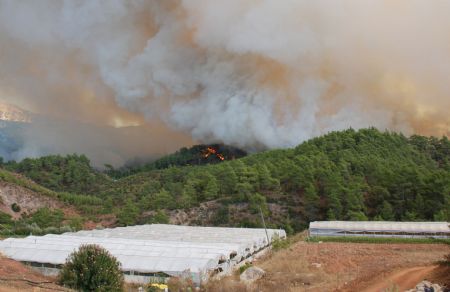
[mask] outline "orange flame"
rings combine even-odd
[[[225,159],[225,157],[221,154],[217,152],[217,150],[212,147],[206,147],[208,148],[203,151],[203,156],[204,158],[208,158],[210,155],[214,155],[220,159],[222,161],[226,160]]]

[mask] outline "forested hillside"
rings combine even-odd
[[[39,184],[55,191],[63,191],[77,193],[95,193],[98,185],[106,183],[109,179],[106,175],[100,173],[92,168],[89,160],[86,156],[73,154],[65,156],[55,155],[47,156],[35,159],[27,158],[18,163],[14,161],[9,162],[4,164],[2,167],[10,171],[22,174]]]
[[[133,162],[118,169],[114,169],[111,165],[106,165],[107,168],[106,173],[115,178],[120,178],[141,172],[169,168],[167,167],[178,166],[201,165],[220,163],[223,160],[232,160],[244,157],[248,154],[244,151],[238,148],[221,144],[214,144],[210,145],[195,145],[189,148],[184,147],[172,154],[168,155],[149,163],[137,163]],[[207,150],[210,149],[217,153],[211,153]]]
[[[177,214],[184,214],[191,224],[246,226],[260,226],[259,210],[261,209],[271,227],[283,227],[290,231],[303,229],[309,221],[329,219],[360,220],[450,220],[450,141],[445,137],[440,139],[418,136],[406,137],[400,134],[379,131],[375,129],[351,130],[335,132],[308,141],[293,149],[268,151],[233,160],[218,161],[214,164],[177,166],[171,162],[156,164],[148,169],[135,170],[135,174],[115,180],[93,170],[84,156],[33,159],[6,165],[8,169],[19,172],[56,191],[69,191],[80,194],[89,194],[100,199],[101,206],[89,208],[84,206],[84,214],[91,217],[103,214],[115,214],[118,226],[151,222],[167,222]],[[182,154],[183,149],[176,155],[163,161],[169,161]]]

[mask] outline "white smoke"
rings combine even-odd
[[[124,119],[160,119],[170,126],[191,134],[194,139],[204,142],[223,142],[251,149],[293,146],[306,139],[332,130],[372,126],[412,133],[443,135],[449,132],[450,82],[450,34],[449,1],[395,0],[344,0],[338,1],[316,0],[186,0],[30,1],[0,0],[0,89],[12,91],[39,111],[51,114],[67,114],[67,106],[84,120],[94,120],[98,123],[107,123],[118,114]]]

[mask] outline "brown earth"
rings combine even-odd
[[[450,248],[446,245],[428,244],[367,244],[345,243],[310,243],[300,242],[276,256],[261,267],[269,272],[274,270],[275,274],[268,273],[267,281],[274,280],[281,280],[284,276],[276,274],[285,267],[290,267],[285,271],[295,279],[284,279],[283,282],[291,283],[286,287],[294,291],[303,291],[299,284],[306,283],[302,286],[311,286],[312,291],[336,290],[341,291],[360,291],[377,281],[385,278],[393,272],[407,268],[431,265],[442,259],[445,254],[450,252]],[[304,261],[300,270],[295,262]],[[309,278],[301,273],[312,273]],[[321,264],[318,268],[314,263]],[[299,275],[292,275],[293,271]]]
[[[397,281],[400,287],[413,287],[422,280],[427,279],[435,283],[445,284],[448,276],[448,270],[441,266],[436,266],[436,262],[442,260],[445,254],[450,253],[450,246],[441,244],[369,244],[347,243],[308,243],[301,240],[286,249],[272,254],[265,258],[255,262],[254,265],[261,267],[266,271],[265,277],[248,287],[239,282],[237,276],[226,278],[210,284],[210,291],[225,291],[224,287],[237,291],[379,291],[383,288],[388,288]],[[381,282],[382,286],[376,286]]]
[[[55,278],[50,277],[46,277],[26,266],[18,262],[0,256],[0,292],[36,291],[72,291],[56,284]]]
[[[362,292],[368,292],[385,291],[389,289],[394,287],[400,291],[403,291],[414,288],[417,284],[427,278],[427,276],[435,269],[439,266],[425,266],[423,267],[417,267],[404,269],[393,273],[381,279],[377,279],[375,283],[363,289]]]
[[[64,207],[63,203],[53,198],[40,194],[28,189],[18,185],[11,183],[0,181],[0,211],[4,212],[11,215],[16,219],[20,218],[22,214],[26,213],[30,214],[36,211],[40,208],[46,207],[51,208],[62,208]],[[11,206],[14,202],[20,206],[21,210],[20,212],[14,212],[11,208]]]
[[[106,214],[104,215],[98,215],[95,221],[95,222],[91,220],[87,220],[83,225],[83,230],[92,230],[98,228],[98,227],[103,228],[112,228],[116,226],[117,219],[115,215],[113,214]]]
[[[450,266],[446,265],[448,266],[441,266],[436,269],[435,269],[428,275],[427,276],[427,280],[433,283],[438,283],[450,289]]]
[[[27,214],[31,214],[37,211],[38,209],[46,207],[52,209],[59,209],[63,211],[66,219],[73,217],[81,217],[80,213],[76,208],[54,198],[34,191],[16,184],[4,181],[0,181],[0,211],[11,215],[14,219],[18,219]],[[98,226],[107,227],[112,227],[116,222],[115,215],[111,214],[97,216],[96,221],[88,220],[83,224],[83,229],[93,229]],[[15,203],[20,206],[20,212],[14,212],[10,206]],[[22,180],[26,180],[31,184],[35,184],[34,182],[19,174],[13,174]]]

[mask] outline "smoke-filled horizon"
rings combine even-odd
[[[164,134],[166,130],[186,139],[186,135],[199,142],[221,142],[250,150],[294,146],[307,139],[333,130],[374,126],[380,129],[439,136],[449,134],[450,82],[450,34],[449,1],[393,0],[343,0],[339,1],[275,0],[190,0],[26,1],[0,0],[0,93],[40,114],[100,125],[119,126],[151,124],[156,120],[162,129],[153,139],[166,142],[174,136]]]

